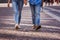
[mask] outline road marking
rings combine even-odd
[[[49,28],[56,29],[60,29],[60,27],[52,26],[42,25],[42,27]]]
[[[46,8],[52,10],[50,11],[55,11],[60,13],[60,10],[57,10],[53,8],[48,7],[44,7]]]
[[[53,18],[60,22],[60,17],[57,16],[52,13],[49,12],[49,10],[45,10],[44,8],[44,12]]]
[[[59,29],[60,29],[60,27],[54,26],[42,25],[42,27],[48,28]],[[20,25],[31,26],[33,26],[32,21],[31,24],[25,23],[20,23]],[[15,23],[4,22],[3,24],[6,24],[15,25]],[[0,25],[1,25],[1,24],[0,23]]]
[[[25,18],[27,17],[21,19],[21,20],[25,21],[28,20],[26,21],[30,20],[29,21],[33,19],[31,18]],[[8,21],[13,21],[15,19],[6,19],[0,18],[0,20],[4,20],[5,21],[10,20]],[[56,18],[41,18],[41,20],[51,20]]]
[[[0,7],[8,7],[7,3],[0,3]],[[24,7],[29,7],[29,3],[26,3],[28,4],[23,6]],[[10,3],[10,7],[12,7],[12,3]]]
[[[17,31],[13,30],[15,31],[12,30],[0,29],[0,34],[4,34],[13,35],[20,37],[21,36],[25,36],[35,38],[40,38],[38,37],[43,38],[47,38],[56,39],[60,39],[60,34],[59,33],[55,33],[45,32],[29,32]]]

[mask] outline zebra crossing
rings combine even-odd
[[[20,27],[23,29],[15,30],[14,31],[15,26],[13,25],[15,24],[14,19],[14,11],[13,13],[12,8],[8,8],[4,7],[5,8],[0,7],[0,9],[3,9],[1,10],[0,11],[0,36],[1,34],[0,38],[0,39],[5,40],[3,39],[10,40],[28,40],[26,39],[31,40],[60,40],[60,24],[59,17],[54,14],[52,15],[53,14],[49,12],[49,9],[48,11],[44,9],[42,13],[42,10],[40,14],[41,16],[40,15],[41,21],[40,19],[42,27],[40,30],[36,31],[35,32],[33,28],[32,30],[33,23],[32,25],[32,19],[31,14],[30,7],[24,7],[22,13],[22,17]],[[4,37],[1,38],[2,35]],[[4,36],[5,33],[6,36]],[[11,11],[6,11],[9,10]],[[51,8],[50,7],[50,9],[51,9]],[[53,9],[52,8],[52,10],[53,10]],[[56,10],[55,9],[55,11],[56,11]],[[5,11],[5,12],[4,13],[4,11]],[[6,37],[7,37],[7,38],[6,39]]]

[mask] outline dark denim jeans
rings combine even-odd
[[[34,25],[38,26],[42,25],[40,23],[40,15],[41,5],[34,5],[30,4],[32,15],[32,20]]]
[[[19,24],[21,19],[21,14],[23,6],[23,0],[12,0],[12,4],[15,14],[14,18],[15,16],[15,20],[16,24]]]

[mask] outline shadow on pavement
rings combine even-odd
[[[60,40],[60,39],[52,38],[48,38],[44,37],[46,38],[42,37],[32,37],[24,36],[20,36],[8,34],[0,34],[0,39],[5,40],[5,39],[8,40]]]

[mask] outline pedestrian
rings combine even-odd
[[[12,4],[15,14],[14,19],[15,17],[15,29],[19,29],[20,26],[19,26],[21,19],[21,14],[24,2],[25,2],[26,5],[26,3],[25,0],[12,0]]]
[[[48,2],[47,1],[47,0],[44,0],[45,4],[46,7]]]
[[[55,0],[50,0],[51,5],[53,5],[54,1]]]
[[[8,0],[8,7],[10,7],[10,1],[12,0]]]
[[[41,28],[40,16],[41,6],[42,8],[41,3],[42,5],[42,0],[29,0],[29,3],[31,8],[32,16],[33,28],[33,29],[37,30]]]
[[[45,6],[48,6],[46,5],[50,6],[50,0],[45,0]]]

